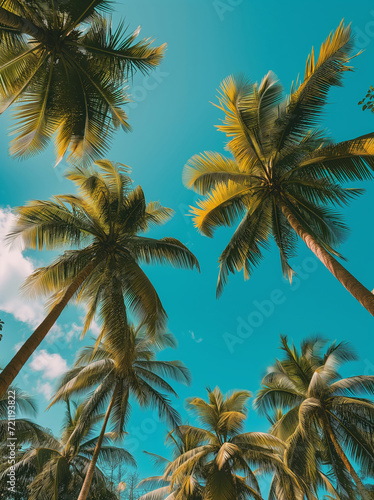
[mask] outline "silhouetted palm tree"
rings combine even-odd
[[[180,423],[178,414],[170,404],[169,400],[161,391],[177,396],[175,392],[165,378],[166,376],[184,383],[189,383],[189,372],[180,361],[161,361],[154,359],[159,348],[175,345],[172,336],[165,334],[159,337],[157,345],[142,331],[130,326],[126,328],[126,316],[124,316],[122,326],[116,317],[115,321],[108,322],[116,315],[121,314],[113,308],[104,326],[108,332],[101,344],[87,347],[82,350],[72,370],[65,375],[52,403],[63,400],[72,394],[93,391],[85,405],[81,421],[82,429],[85,425],[85,419],[101,410],[105,404],[106,412],[100,435],[78,499],[86,500],[89,492],[97,460],[100,453],[101,443],[110,421],[114,435],[121,438],[124,434],[126,423],[129,417],[131,397],[142,407],[157,407],[160,417],[167,419],[169,425],[175,426]]]
[[[262,251],[269,246],[271,236],[279,248],[283,273],[291,280],[293,273],[288,261],[295,253],[298,236],[340,282],[370,313],[374,316],[374,295],[347,271],[335,258],[341,256],[333,249],[340,241],[345,228],[340,217],[330,205],[346,205],[360,190],[340,187],[342,182],[360,180],[371,178],[374,165],[374,133],[334,145],[317,126],[331,86],[340,85],[343,73],[348,70],[352,43],[350,28],[342,24],[323,44],[318,58],[315,62],[314,52],[308,57],[304,81],[293,88],[290,96],[284,98],[283,89],[271,72],[265,76],[260,86],[239,79],[227,78],[221,86],[218,106],[226,115],[219,128],[231,140],[227,145],[231,157],[209,152],[193,157],[185,168],[184,179],[187,186],[206,196],[193,210],[195,226],[205,235],[211,236],[218,226],[231,226],[241,218],[237,229],[219,259],[220,267],[217,289],[217,294],[221,293],[230,273],[242,270],[247,280],[262,258]]]
[[[111,18],[102,14],[110,11],[110,2],[103,0],[49,0],[41,3],[30,0],[3,0],[0,9],[0,37],[2,50],[0,56],[0,112],[4,112],[9,106],[14,105],[16,122],[14,132],[17,136],[12,141],[10,151],[17,156],[26,156],[43,150],[54,135],[58,162],[69,149],[72,160],[85,158],[96,159],[104,154],[108,149],[114,129],[121,127],[125,130],[129,129],[126,115],[122,107],[126,100],[125,89],[128,77],[136,70],[146,73],[159,64],[166,46],[153,47],[150,39],[137,40],[139,28],[130,34],[126,33],[123,22],[119,23],[117,28],[113,28]]]
[[[354,466],[360,467],[361,475],[371,477],[374,472],[374,446],[372,437],[374,432],[374,406],[373,401],[360,397],[360,394],[374,395],[374,377],[361,375],[341,379],[337,371],[342,362],[355,358],[352,348],[343,343],[337,344],[333,343],[323,352],[324,343],[320,338],[303,342],[299,353],[294,345],[289,345],[286,337],[282,337],[282,350],[285,358],[276,361],[262,381],[262,387],[255,400],[255,405],[261,412],[270,413],[281,409],[283,413],[274,420],[272,434],[287,441],[286,463],[295,473],[300,475],[311,488],[317,488],[324,480],[320,473],[324,464],[329,464],[336,482],[339,493],[354,496],[353,480],[363,500],[371,499]]]
[[[141,263],[170,264],[175,267],[194,269],[199,267],[197,259],[182,243],[173,238],[154,239],[143,235],[152,227],[164,224],[174,212],[156,202],[147,203],[140,185],[133,190],[128,168],[120,164],[115,164],[107,160],[100,160],[96,164],[100,171],[89,169],[73,169],[67,177],[75,183],[79,191],[78,195],[55,196],[51,201],[33,201],[17,210],[18,218],[12,236],[21,236],[27,248],[56,250],[70,248],[50,265],[35,271],[28,281],[28,289],[35,294],[56,295],[53,307],[45,319],[18,351],[14,357],[0,374],[0,397],[4,392],[48,333],[65,307],[74,296],[88,305],[84,333],[88,329],[97,311],[103,316],[117,304],[125,315],[129,309],[146,326],[151,335],[164,329],[167,317],[157,292],[141,267]],[[121,316],[120,326],[124,327]]]

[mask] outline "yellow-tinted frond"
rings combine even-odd
[[[218,153],[208,151],[202,154],[193,156],[184,168],[183,175],[183,180],[186,186],[194,189],[202,194],[206,193],[213,188],[219,183],[228,183],[230,180],[237,183],[242,183],[249,179],[249,175],[241,171],[238,165],[232,158],[228,158]]]
[[[240,453],[240,448],[234,444],[229,442],[225,442],[221,447],[216,456],[216,462],[219,470],[221,470],[227,463],[229,461],[233,459],[235,455],[239,455]]]
[[[164,224],[172,218],[174,214],[174,210],[170,208],[162,206],[158,201],[156,202],[147,202],[145,213],[145,227],[147,228],[152,225],[156,225],[156,226]]]
[[[260,96],[258,84],[250,84],[242,78],[235,79],[231,77],[226,78],[221,85],[218,97],[219,104],[215,106],[225,112],[225,117],[222,121],[222,124],[217,126],[217,129],[225,133],[227,137],[231,139],[227,145],[227,149],[231,152],[240,166],[241,171],[250,172],[257,165],[262,165],[265,160],[264,155],[264,148],[260,122],[262,122],[262,118],[269,115],[268,110],[272,108],[279,99],[279,86],[273,86],[274,82],[270,83],[272,79],[272,75],[268,74],[267,83],[261,84],[261,93],[266,89],[274,88],[268,95],[269,98],[264,99]],[[267,103],[265,107],[266,110],[264,114],[261,109],[263,103]]]
[[[213,191],[206,196],[206,198],[198,202],[198,207],[192,207],[191,213],[194,215],[194,224],[202,233],[208,236],[212,236],[214,229],[218,226],[229,226],[245,211],[245,200],[249,194],[249,187],[239,185],[231,181],[227,184],[219,183]]]
[[[344,25],[344,21],[343,19],[335,32],[331,32],[327,39],[322,43],[317,61],[315,59],[314,48],[312,48],[311,53],[307,59],[305,71],[304,80],[299,86],[295,85],[295,92],[301,90],[306,81],[313,75],[315,71],[322,67],[331,58],[336,58],[338,54],[338,62],[335,63],[339,66],[339,71],[348,71],[353,68],[347,64],[351,59],[348,55],[352,46],[352,34],[350,25],[346,26]]]

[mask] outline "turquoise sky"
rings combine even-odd
[[[331,339],[352,341],[362,360],[348,366],[344,374],[374,374],[372,318],[329,273],[302,244],[292,265],[300,272],[292,287],[282,278],[278,253],[272,249],[249,282],[244,282],[241,274],[232,278],[221,299],[216,300],[217,259],[232,231],[221,229],[213,240],[199,236],[186,212],[197,196],[183,187],[181,179],[182,167],[191,156],[205,150],[224,151],[225,137],[214,128],[222,113],[212,106],[220,82],[228,75],[244,73],[253,81],[260,81],[269,69],[276,73],[287,91],[299,73],[303,75],[306,58],[312,46],[317,47],[344,17],[357,34],[357,48],[366,51],[353,61],[357,70],[346,75],[344,87],[332,91],[324,117],[324,124],[337,142],[374,131],[374,116],[356,105],[374,81],[374,8],[370,0],[344,1],[314,1],[313,5],[291,0],[285,3],[274,0],[255,2],[248,0],[121,0],[115,5],[116,17],[123,16],[132,29],[142,25],[142,35],[168,44],[167,55],[160,68],[148,79],[137,75],[131,87],[134,101],[128,110],[133,130],[131,134],[118,133],[107,158],[132,166],[134,183],[142,185],[148,200],[157,200],[175,210],[174,219],[152,236],[173,236],[187,244],[200,260],[202,273],[153,267],[145,269],[158,290],[170,319],[169,326],[179,341],[178,351],[166,351],[163,356],[169,359],[182,359],[193,373],[192,387],[177,387],[180,397],[178,404],[184,416],[183,401],[188,396],[204,396],[206,387],[218,386],[223,390],[248,389],[255,393],[266,368],[277,354],[280,334],[286,334],[297,343],[304,338],[318,333]],[[52,148],[37,157],[20,162],[7,155],[9,116],[0,118],[1,167],[0,200],[2,209],[22,204],[31,199],[45,199],[54,194],[70,192],[75,188],[61,176],[66,165],[53,169],[54,157]],[[347,259],[347,268],[370,289],[374,288],[372,212],[374,185],[367,182],[365,194],[345,210],[345,217],[352,230],[341,250]],[[164,453],[165,427],[151,413],[134,411],[129,430],[128,446],[138,459],[141,476],[152,472],[152,466],[141,450]],[[35,371],[28,365],[18,378],[17,385],[37,396],[40,408],[39,422],[57,432],[61,424],[62,407],[43,412],[48,402],[42,392],[43,384],[55,384],[43,371]],[[31,324],[15,320],[13,314],[1,312],[0,317],[6,322],[0,354],[0,363],[4,366],[14,353],[14,347],[31,333]],[[76,334],[69,344],[65,334],[57,342],[44,342],[41,348],[49,355],[58,353],[70,367],[78,349],[83,345]],[[60,324],[64,332],[79,330],[81,312],[72,306],[63,315]],[[247,430],[267,430],[267,421],[250,411]],[[53,255],[28,252],[34,266],[49,262]]]

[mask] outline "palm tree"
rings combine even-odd
[[[73,368],[64,376],[60,386],[51,404],[64,399],[72,394],[79,394],[93,388],[93,393],[88,397],[82,417],[81,424],[84,428],[86,416],[93,415],[106,406],[106,412],[99,439],[78,500],[86,500],[89,491],[97,459],[100,452],[101,442],[110,420],[113,427],[112,431],[117,438],[123,436],[130,411],[130,398],[134,398],[141,407],[157,407],[160,417],[166,418],[168,424],[174,427],[180,423],[178,414],[171,405],[169,400],[160,390],[176,396],[176,393],[164,377],[166,376],[185,383],[189,383],[189,372],[180,361],[160,361],[155,359],[157,348],[176,346],[172,335],[165,334],[158,338],[157,344],[141,329],[136,329],[132,326],[124,327],[126,318],[122,326],[118,323],[105,324],[105,328],[111,332],[105,336],[103,342],[99,345],[88,346],[81,351]],[[108,319],[114,316],[114,307]]]
[[[31,0],[3,0],[0,9],[0,39],[2,48],[0,58],[0,113],[15,103],[16,135],[11,144],[11,153],[19,157],[36,153],[44,149],[54,135],[58,162],[69,148],[72,160],[84,157],[97,159],[107,151],[114,128],[122,127],[125,131],[129,129],[126,115],[122,108],[126,101],[125,88],[128,76],[137,70],[145,73],[159,64],[166,46],[153,47],[150,39],[137,40],[139,29],[128,35],[121,21],[115,30],[110,19],[102,14],[110,9],[110,2],[103,0],[50,0],[43,2],[35,2]]]
[[[98,438],[95,434],[95,427],[101,421],[103,416],[99,415],[86,419],[84,428],[80,426],[80,420],[83,410],[83,405],[78,406],[68,400],[65,402],[66,408],[61,437],[57,440],[49,431],[45,430],[43,438],[37,445],[35,441],[31,447],[22,450],[21,456],[15,466],[17,478],[21,478],[26,475],[32,473],[32,481],[29,487],[29,500],[36,500],[42,498],[48,500],[66,500],[77,495],[82,484],[84,475],[94,451]],[[134,465],[134,459],[126,450],[113,446],[112,441],[109,435],[105,435],[104,442],[99,455],[100,460],[103,465],[110,463],[114,460],[119,460]],[[106,478],[100,469],[96,467],[94,473],[93,493],[91,498],[106,498],[115,500],[115,496],[108,491],[105,485]],[[2,473],[2,477],[6,475],[8,468]],[[104,491],[107,496],[100,496]]]
[[[351,462],[349,456],[360,467],[362,476],[372,477],[374,470],[374,446],[372,437],[374,432],[374,405],[372,401],[358,396],[363,393],[374,395],[374,377],[361,375],[341,379],[337,371],[341,363],[356,358],[351,347],[343,343],[330,345],[323,354],[322,349],[326,343],[317,338],[303,342],[299,353],[294,345],[289,346],[286,337],[282,337],[281,349],[285,355],[283,359],[276,361],[262,381],[262,387],[255,400],[255,406],[260,412],[271,413],[280,409],[283,413],[274,420],[272,434],[287,441],[288,447],[285,457],[286,463],[295,473],[299,473],[312,488],[315,482],[321,480],[321,464],[329,464],[336,479],[337,488],[343,495],[354,498],[353,480],[363,500],[370,500],[370,496]]]
[[[174,460],[165,470],[164,477],[169,478],[171,488],[183,485],[187,491],[195,481],[195,476],[203,485],[203,492],[202,497],[206,500],[224,500],[230,498],[240,499],[253,498],[257,500],[262,500],[260,489],[253,466],[260,467],[263,473],[277,473],[282,480],[283,486],[288,492],[288,499],[300,499],[300,489],[295,477],[283,464],[282,459],[284,448],[284,443],[276,437],[266,433],[258,432],[241,433],[247,414],[246,404],[251,395],[248,391],[235,391],[230,395],[224,396],[217,387],[212,391],[208,390],[208,402],[200,398],[193,398],[188,401],[188,407],[194,411],[202,424],[202,428],[184,425],[178,429],[182,434],[189,433],[192,439],[197,441],[198,445],[193,449],[184,453]]]
[[[27,248],[50,249],[72,247],[49,265],[35,271],[28,281],[28,288],[31,292],[47,294],[57,293],[52,309],[43,321],[0,374],[0,396],[4,393],[31,355],[39,345],[73,296],[89,305],[84,330],[86,332],[98,308],[101,316],[116,303],[124,315],[128,309],[139,318],[141,324],[147,325],[150,335],[165,328],[166,313],[154,287],[140,266],[141,262],[162,264],[166,263],[183,268],[199,268],[197,259],[184,245],[174,238],[153,239],[143,235],[153,226],[164,224],[171,217],[172,211],[156,202],[146,203],[141,186],[133,190],[126,166],[103,160],[96,162],[100,171],[76,168],[66,176],[77,185],[80,194],[55,196],[51,201],[34,201],[18,209],[18,221],[12,233],[13,237],[21,236]],[[120,327],[124,324],[121,316]]]
[[[242,269],[247,280],[262,258],[262,250],[267,247],[272,235],[279,249],[283,272],[291,281],[293,273],[288,261],[294,254],[298,235],[344,287],[374,316],[374,296],[333,257],[339,255],[333,248],[341,239],[345,226],[330,205],[343,205],[359,194],[361,190],[341,187],[340,182],[350,180],[361,180],[371,178],[374,164],[374,133],[334,145],[317,126],[330,86],[341,84],[343,73],[348,70],[349,55],[352,49],[351,30],[342,24],[323,44],[317,62],[313,53],[308,57],[304,81],[292,89],[290,96],[284,99],[282,88],[270,71],[259,86],[240,79],[227,78],[221,85],[218,108],[225,112],[225,119],[218,129],[231,139],[226,146],[232,157],[210,152],[193,157],[185,167],[184,178],[186,185],[207,196],[193,210],[195,226],[205,235],[211,236],[217,226],[230,226],[240,217],[240,222],[229,243],[219,258],[220,268],[216,295],[221,294],[230,274]]]
[[[20,413],[23,413],[35,416],[37,412],[36,404],[34,398],[27,393],[15,386],[9,388],[9,394],[12,402],[11,407],[14,401],[14,414],[17,415]],[[7,395],[0,396],[0,420],[2,421],[8,419],[8,409],[10,402]]]
[[[199,482],[199,480],[193,472],[189,475],[186,475],[180,483],[174,483],[171,488],[172,479],[171,475],[165,476],[165,469],[171,466],[172,462],[188,452],[191,452],[200,445],[200,438],[194,433],[189,431],[183,432],[173,430],[167,434],[165,444],[172,447],[172,461],[162,456],[148,452],[144,452],[152,458],[155,465],[163,470],[163,475],[151,477],[147,478],[140,482],[138,486],[146,486],[146,488],[151,490],[140,497],[139,500],[163,500],[167,498],[171,499],[198,500],[203,500],[203,487]]]
[[[333,473],[329,474],[328,471],[323,470],[326,464],[321,453],[322,444],[315,441],[312,449],[305,440],[299,439],[296,444],[298,452],[304,453],[303,461],[299,462],[297,453],[291,455],[290,448],[286,449],[284,456],[284,460],[287,466],[297,475],[301,490],[307,500],[319,500],[321,492],[328,492],[328,498],[331,500],[354,500],[350,497],[346,498],[341,491],[338,492],[333,479]],[[284,489],[280,483],[278,475],[274,475],[271,481],[268,500],[288,500],[288,492]],[[283,436],[283,440],[287,443],[291,435],[284,432],[276,432],[280,430],[279,423],[284,416],[284,412],[278,408],[274,415],[266,415],[272,425],[270,433],[278,437]],[[300,496],[300,500],[304,500],[304,496]],[[354,497],[358,498],[358,494]]]
[[[9,465],[13,465],[12,460],[17,461],[21,459],[23,455],[25,447],[37,446],[46,441],[47,434],[45,430],[40,426],[26,417],[36,415],[37,409],[34,399],[27,393],[15,386],[10,388],[7,395],[0,398],[0,498],[10,500],[22,500],[28,498],[28,487],[31,483],[33,479],[33,470],[24,470],[22,475],[18,477],[15,486],[14,491],[10,491],[8,482],[10,478],[3,472],[9,470]],[[13,453],[11,457],[10,450],[12,449]],[[13,445],[11,448],[7,445]],[[10,409],[13,413],[9,412]]]
[[[23,447],[29,445],[35,445],[45,441],[46,437],[45,430],[27,417],[35,417],[37,414],[37,407],[34,398],[27,393],[15,386],[11,386],[7,394],[0,397],[0,456],[4,458],[9,456],[8,444],[14,445],[16,455],[19,455]],[[9,466],[7,459],[2,464],[0,460],[0,470]],[[17,486],[22,487],[20,479]],[[11,396],[10,400],[8,394]]]
[[[39,442],[44,439],[45,433],[43,428],[28,418],[24,418],[30,416],[35,417],[37,414],[37,407],[34,398],[27,393],[15,386],[11,386],[7,395],[0,397],[0,443],[5,449],[9,438],[15,437],[12,441],[20,448],[26,444],[31,444]],[[8,394],[13,398],[8,400]],[[6,452],[1,455],[6,457]]]

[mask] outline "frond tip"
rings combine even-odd
[[[306,81],[310,79],[315,72],[324,65],[334,65],[337,72],[352,71],[353,67],[348,65],[349,61],[355,56],[351,56],[350,53],[353,48],[352,34],[351,25],[345,26],[344,24],[344,20],[342,20],[335,32],[331,32],[325,41],[322,43],[317,61],[315,59],[314,49],[312,48],[310,55],[307,58],[304,77],[304,82],[300,82],[299,87],[296,85],[292,93],[297,92],[303,85]]]

